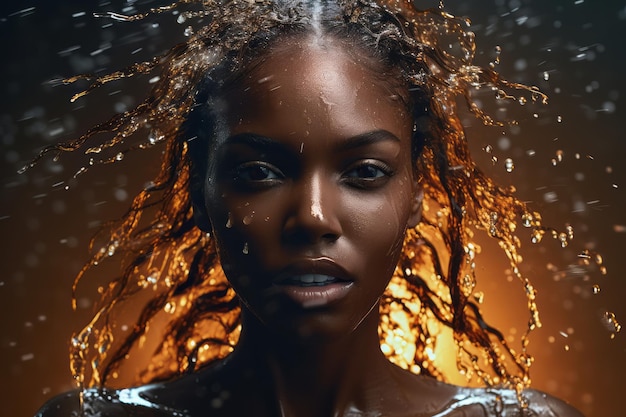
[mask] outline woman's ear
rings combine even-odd
[[[407,224],[408,228],[413,228],[417,226],[421,220],[422,215],[424,192],[422,187],[418,187],[420,188],[414,194],[409,217]]]

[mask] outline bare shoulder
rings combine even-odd
[[[583,414],[571,405],[562,400],[541,391],[529,389],[524,391],[523,395],[527,399],[528,403],[529,409],[534,412],[539,416],[570,417],[584,417]]]
[[[522,392],[522,401],[515,390],[500,388],[485,388],[481,389],[461,389],[459,399],[458,406],[468,406],[478,412],[477,416],[486,417],[496,416],[509,417],[517,416],[538,417],[584,417],[577,409],[563,401],[541,391],[533,389],[527,389]]]
[[[58,395],[50,400],[36,413],[35,417],[79,417],[83,416],[96,417],[124,417],[128,416],[139,417],[175,416],[181,417],[185,414],[150,401],[142,396],[143,390],[149,390],[149,386],[141,387],[116,390],[108,389],[88,389],[81,391],[77,390]]]
[[[436,417],[455,417],[459,416],[472,417],[585,417],[577,409],[563,401],[541,391],[530,389],[523,391],[521,402],[516,390],[495,387],[483,388],[466,388],[454,386],[454,394],[447,403],[441,407],[432,415]],[[522,406],[524,401],[527,406]]]
[[[71,417],[80,415],[80,406],[79,391],[71,391],[56,396],[45,403],[36,414],[35,417]]]

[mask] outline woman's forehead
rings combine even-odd
[[[302,41],[275,49],[258,65],[243,78],[239,84],[230,88],[224,98],[228,104],[228,120],[230,127],[240,126],[244,130],[246,124],[257,125],[264,120],[273,120],[278,115],[282,115],[278,123],[287,129],[294,129],[299,126],[323,123],[338,130],[355,129],[360,125],[362,129],[373,130],[383,129],[398,132],[405,131],[407,126],[411,126],[410,113],[399,96],[397,89],[389,87],[394,83],[381,81],[381,74],[374,73],[371,65],[364,65],[364,59],[346,52],[342,44],[335,42]],[[360,134],[356,131],[345,133]]]

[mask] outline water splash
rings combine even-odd
[[[602,315],[602,322],[605,327],[610,333],[611,339],[615,338],[616,334],[620,332],[622,328],[621,324],[618,321],[615,314],[613,312],[607,311]]]
[[[322,36],[322,28],[321,23],[322,5],[320,0],[313,0],[311,10],[311,26],[313,29],[314,34],[316,39],[320,39]]]
[[[513,172],[514,168],[515,168],[513,159],[509,158],[508,158],[504,161],[505,163],[505,168],[506,172],[510,173]]]

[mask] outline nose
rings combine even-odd
[[[286,243],[292,245],[305,245],[336,241],[342,235],[342,228],[338,210],[339,205],[337,187],[330,178],[324,178],[324,173],[316,173],[301,178],[295,182],[290,196],[292,204],[285,221],[283,233]]]

